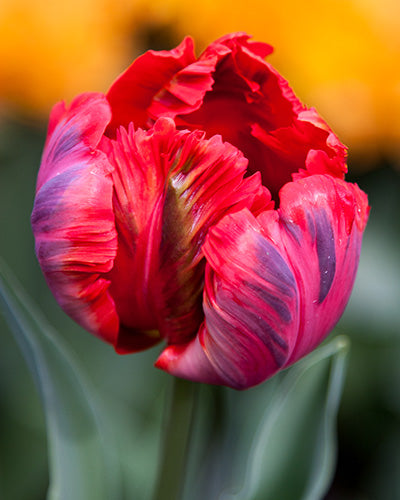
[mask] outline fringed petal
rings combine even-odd
[[[115,192],[113,202],[119,239],[118,250],[114,267],[109,276],[112,282],[110,290],[116,304],[125,336],[129,336],[129,329],[159,329],[169,343],[184,342],[196,332],[202,320],[201,297],[203,284],[204,260],[201,248],[209,228],[228,213],[247,207],[259,211],[270,205],[271,198],[267,190],[261,186],[259,175],[243,179],[247,163],[241,152],[217,136],[205,141],[203,132],[177,131],[173,120],[161,117],[149,131],[120,129],[116,140],[103,141],[102,146],[114,167],[113,178]]]

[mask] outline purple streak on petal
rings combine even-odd
[[[67,189],[69,185],[73,183],[78,178],[85,166],[86,165],[75,165],[68,170],[62,175],[56,176],[48,180],[43,188],[39,191],[35,200],[35,205],[32,213],[31,222],[34,227],[39,223],[41,233],[50,233],[58,229],[58,226],[62,227],[65,223],[66,217],[73,218],[74,213],[65,214],[64,218],[53,218],[53,214],[57,212],[57,207],[62,201],[62,196]]]
[[[249,293],[248,304],[238,303],[231,296],[226,297],[227,294],[221,293],[217,300],[218,306],[227,313],[230,317],[235,319],[236,324],[240,325],[241,330],[250,332],[255,339],[259,339],[267,348],[272,355],[277,365],[282,366],[287,358],[288,344],[271,325],[272,317],[270,323],[265,315],[261,316],[256,309],[255,305],[259,299],[256,294],[250,293],[252,291],[259,292],[262,287],[255,291],[253,286],[251,290],[247,289],[247,293]],[[212,327],[218,326],[214,323],[209,321],[210,315],[206,314],[207,322],[208,327],[217,333],[217,329]],[[272,294],[267,294],[269,295],[267,304],[271,305],[275,310],[274,306],[271,302]],[[243,290],[250,284],[243,282]],[[214,316],[219,324],[220,317]],[[219,331],[222,331],[221,325],[218,325]]]
[[[280,318],[284,323],[290,323],[292,320],[292,316],[288,306],[285,302],[276,295],[268,291],[264,288],[249,281],[243,281],[243,286],[251,290],[262,299],[263,302],[267,304],[276,311]],[[293,296],[295,292],[285,295]],[[284,291],[281,293],[285,293]]]
[[[308,230],[312,241],[315,241],[316,237],[316,226],[312,215],[310,212],[306,212],[305,215],[307,223]]]
[[[296,285],[294,277],[289,267],[276,248],[266,239],[261,235],[257,235],[254,237],[255,241],[255,257],[254,270],[256,274],[264,279],[266,279],[283,294],[287,296],[292,297],[294,293],[294,289]]]
[[[298,225],[295,224],[289,220],[285,220],[283,217],[282,220],[284,224],[283,228],[291,235],[298,245],[299,243],[300,245],[301,237],[301,232]]]
[[[254,385],[274,373],[285,365],[295,343],[298,324],[298,293],[296,281],[287,263],[272,239],[262,233],[263,228],[249,211],[244,211],[226,217],[209,233],[203,249],[210,267],[206,267],[206,281],[203,307],[205,315],[204,348],[208,358],[221,378],[231,387],[242,388]],[[273,212],[268,212],[272,224],[277,228],[278,221]]]
[[[320,274],[320,288],[319,292],[318,303],[322,303],[326,297],[332,285],[336,270],[335,239],[333,230],[325,210],[321,210],[315,214],[316,240],[317,251]]]
[[[66,156],[71,154],[71,152],[75,146],[79,143],[81,132],[77,127],[72,125],[70,129],[65,129],[63,134],[56,143],[52,145],[49,151],[47,151],[47,161],[55,163],[63,160]]]

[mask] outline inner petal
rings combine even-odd
[[[243,179],[248,162],[239,150],[215,136],[208,140],[204,140],[204,132],[177,131],[173,120],[161,117],[149,131],[130,129],[121,129],[115,141],[105,138],[102,145],[114,167],[113,177],[114,187],[114,208],[118,238],[118,250],[114,267],[108,277],[111,281],[110,292],[114,299],[124,330],[120,333],[125,336],[138,329],[150,330],[157,329],[169,343],[181,343],[194,336],[203,319],[201,296],[203,287],[204,261],[202,246],[209,228],[226,214],[246,207],[257,211],[270,207],[270,194],[261,184],[259,174]],[[120,342],[126,346],[130,342]]]

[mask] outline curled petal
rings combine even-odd
[[[237,389],[243,389],[261,382],[283,368],[293,363],[316,347],[336,324],[348,300],[353,284],[357,267],[362,236],[368,214],[367,197],[355,186],[325,175],[308,177],[286,185],[281,193],[280,209],[263,211],[257,218],[247,210],[226,216],[209,233],[203,248],[207,261],[204,303],[205,322],[196,339],[176,350],[174,346],[166,348],[157,362],[158,366],[173,374],[199,381],[224,384]]]
[[[211,231],[204,247],[208,262],[203,306],[205,317],[205,322],[200,341],[194,340],[192,344],[203,351],[203,356],[213,368],[218,382],[235,388],[244,388],[257,384],[280,369],[285,363],[296,341],[298,322],[296,311],[298,307],[298,297],[295,279],[289,266],[275,246],[262,235],[261,228],[256,219],[249,211],[243,211],[226,217]],[[173,362],[163,368],[177,375],[186,376],[184,369],[190,360],[185,358],[201,359],[199,354],[193,355],[194,348],[190,344],[182,357],[171,357],[171,351],[163,352],[157,366],[167,363],[166,359],[170,358]],[[192,372],[201,376],[195,380],[202,381],[205,363],[203,359],[197,371],[192,366]],[[267,212],[274,216],[274,211]]]
[[[317,114],[313,109],[301,111],[289,126],[277,128],[276,130],[268,131],[256,124],[252,125],[252,135],[258,139],[267,149],[265,153],[270,165],[279,165],[279,167],[268,173],[268,182],[280,187],[293,178],[294,180],[311,175],[320,174],[326,174],[343,179],[347,171],[346,158],[347,151],[327,125]]]
[[[110,173],[111,168],[104,154],[95,149],[110,117],[110,110],[104,97],[100,94],[85,94],[76,98],[68,109],[63,105],[57,105],[53,113],[38,179],[37,192],[32,217],[32,225],[36,243],[36,253],[47,281],[61,307],[86,329],[110,342],[114,341],[119,327],[113,301],[108,292],[109,282],[104,275],[111,270],[116,253],[117,242],[112,205],[112,193],[113,189]]]
[[[177,72],[165,86],[158,92],[154,96],[151,104],[148,109],[149,115],[155,119],[162,116],[174,118],[176,115],[194,111],[201,106],[205,93],[211,90],[214,81],[211,75],[215,68],[218,58],[215,56],[204,60],[196,61]]]
[[[113,137],[120,125],[128,128],[129,123],[133,122],[136,127],[146,127],[149,123],[149,114],[148,109],[151,105],[153,98],[167,86],[175,75],[195,61],[193,42],[190,37],[186,37],[179,46],[170,51],[148,51],[134,61],[131,65],[113,84],[107,93],[107,97],[112,109],[112,120],[108,128],[108,133]],[[182,84],[182,79],[178,77],[178,81]],[[198,72],[194,68],[193,73]],[[191,72],[187,71],[185,75]]]

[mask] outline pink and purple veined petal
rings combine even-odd
[[[243,389],[257,384],[298,360],[317,346],[333,328],[340,317],[351,293],[358,262],[362,236],[368,216],[368,205],[366,196],[358,187],[327,175],[314,175],[288,184],[281,190],[281,204],[279,210],[266,210],[256,217],[248,209],[228,216],[210,230],[204,246],[207,262],[203,309],[205,320],[196,338],[184,346],[170,346],[164,350],[157,362],[157,366],[173,374],[194,380],[225,385],[238,389]]]
[[[115,228],[112,201],[113,186],[110,173],[111,168],[105,155],[96,149],[111,116],[110,109],[104,96],[100,94],[83,94],[75,99],[68,110],[62,102],[55,107],[51,116],[48,136],[38,177],[36,198],[32,215],[32,226],[35,237],[37,256],[47,281],[61,307],[74,319],[86,329],[112,343],[118,332],[118,322],[113,301],[108,292],[109,281],[104,277],[112,268],[117,249],[117,234]]]

